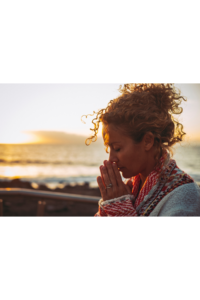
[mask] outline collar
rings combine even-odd
[[[144,198],[149,192],[152,188],[158,181],[161,175],[165,170],[170,161],[170,157],[169,153],[165,150],[164,150],[163,154],[159,160],[159,163],[152,171],[147,177],[140,191],[139,188],[141,180],[141,179],[139,174],[131,178],[131,179],[133,183],[132,193],[136,199],[134,205],[135,208],[141,203]]]

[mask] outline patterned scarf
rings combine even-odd
[[[179,186],[188,183],[195,181],[187,174],[178,168],[174,159],[170,159],[169,153],[165,151],[159,162],[159,167],[154,168],[154,169],[148,176],[145,181],[143,186],[139,192],[139,188],[141,179],[139,174],[131,178],[132,184],[132,195],[128,195],[118,198],[105,201],[100,200],[99,205],[99,212],[94,216],[149,216],[158,203],[169,193]]]
[[[139,191],[139,187],[141,182],[141,179],[139,174],[134,177],[132,177],[132,183],[133,187],[132,190],[132,194],[136,200],[134,204],[134,208],[137,208],[139,204],[143,201],[144,197],[148,194],[154,185],[155,185],[159,178],[161,172],[165,170],[164,162],[166,162],[166,164],[169,160],[169,153],[167,156],[167,152],[165,152],[159,161],[159,167],[155,168],[154,169],[148,176],[145,181],[140,191]]]
[[[163,164],[161,168],[161,172],[159,176],[157,177],[157,181],[155,185],[152,185],[152,187],[149,191],[149,192],[145,194],[143,199],[141,198],[136,208],[137,214],[141,216],[149,216],[150,214],[156,206],[163,198],[164,197],[171,192],[176,188],[184,184],[190,183],[195,181],[191,177],[183,171],[179,169],[177,165],[176,166],[176,161],[172,159],[169,159],[169,155],[168,153],[167,159]]]

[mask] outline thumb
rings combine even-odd
[[[133,184],[131,180],[128,180],[126,183],[126,184],[132,191]]]
[[[124,184],[126,190],[128,194],[131,194],[132,192],[132,183],[131,185],[129,184]]]

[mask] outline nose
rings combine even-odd
[[[118,159],[116,153],[111,149],[110,148],[109,156],[109,160],[112,164],[114,162],[118,163]]]

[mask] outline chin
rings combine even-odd
[[[126,171],[121,171],[122,175],[125,179],[132,178],[130,177],[136,176],[131,173]]]

